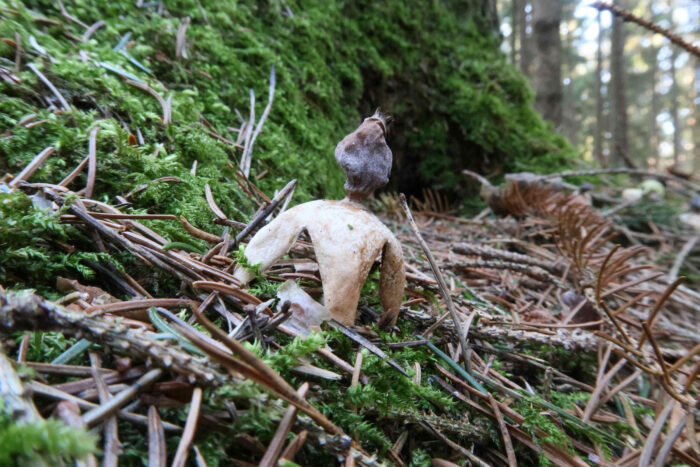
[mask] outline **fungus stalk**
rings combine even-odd
[[[376,190],[388,182],[392,161],[392,153],[385,140],[388,117],[377,111],[337,145],[334,156],[347,176],[345,186],[346,198],[342,200],[317,200],[294,207],[283,213],[257,232],[246,248],[245,255],[249,264],[259,264],[263,272],[289,251],[298,236],[305,231],[312,242],[318,263],[323,287],[324,305],[335,319],[345,325],[352,325],[355,320],[361,289],[375,260],[381,255],[379,294],[384,313],[380,318],[380,326],[394,325],[398,316],[405,284],[405,274],[401,244],[387,227],[361,203]],[[255,275],[240,264],[233,275],[246,285]]]

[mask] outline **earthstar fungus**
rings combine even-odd
[[[354,323],[361,289],[375,260],[381,255],[379,294],[384,313],[380,318],[380,326],[393,325],[396,321],[402,300],[405,283],[405,274],[401,244],[387,227],[361,203],[375,190],[388,182],[392,160],[392,153],[385,140],[388,117],[377,110],[371,117],[365,119],[355,131],[344,138],[335,148],[335,157],[348,178],[345,184],[346,198],[342,200],[317,200],[302,204],[286,211],[258,231],[244,250],[249,265],[260,265],[261,272],[268,269],[273,263],[287,253],[299,235],[306,230],[314,248],[323,285],[324,305],[335,319],[346,326]],[[244,284],[248,283],[255,275],[240,264],[233,275]]]

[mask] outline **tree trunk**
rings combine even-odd
[[[658,69],[658,49],[652,47],[652,57],[649,64],[650,68],[650,79],[651,83],[650,88],[652,94],[651,97],[651,104],[649,120],[650,128],[650,137],[649,141],[651,153],[649,156],[653,158],[655,162],[654,165],[658,167],[659,149],[659,140],[657,120],[659,112],[659,99],[655,88],[656,88]]]
[[[520,70],[523,75],[529,78],[532,59],[532,55],[530,35],[528,33],[528,13],[525,11],[528,4],[526,0],[515,0],[519,14],[518,19],[519,22],[518,27],[520,51]]]
[[[693,89],[694,89],[693,110],[694,123],[691,128],[693,129],[692,133],[693,137],[693,160],[690,166],[694,174],[700,173],[700,57],[696,57],[695,60]],[[696,24],[700,24],[700,1],[696,1]]]
[[[561,125],[561,132],[572,144],[575,148],[579,146],[580,110],[579,96],[574,94],[574,80],[573,80],[576,56],[575,53],[571,52],[574,48],[573,41],[573,28],[567,28],[567,32],[561,40],[562,42],[560,76],[562,83],[562,97],[561,104],[562,110]],[[564,22],[573,15],[573,11],[569,16],[569,9],[564,9],[560,20]],[[566,81],[564,77],[570,77]]]
[[[595,131],[594,138],[594,155],[601,167],[607,167],[607,162],[603,152],[603,107],[602,84],[602,69],[603,65],[602,46],[603,30],[602,32],[601,12],[599,11],[597,15],[598,35],[597,42],[596,65],[595,87],[596,109]]]
[[[693,119],[692,133],[693,135],[693,160],[691,163],[691,168],[694,174],[700,173],[700,58],[695,58],[694,79]]]
[[[525,13],[520,11],[519,10],[518,0],[511,0],[511,15],[510,22],[511,26],[510,43],[511,61],[512,65],[516,65],[517,52],[516,43],[517,34],[519,18],[520,14]]]
[[[678,89],[676,68],[675,64],[678,54],[678,47],[674,45],[671,45],[672,51],[670,68],[671,84],[671,90],[670,94],[671,102],[671,106],[670,110],[671,114],[671,118],[674,130],[673,135],[673,165],[675,169],[679,169],[679,157],[681,149],[681,139],[682,131],[680,127],[680,122],[678,116]]]
[[[545,119],[553,122],[555,127],[560,127],[562,120],[562,97],[563,93],[561,76],[562,46],[559,29],[562,13],[562,5],[560,0],[535,0],[533,4],[533,34],[535,46],[533,78],[533,84],[536,94],[535,106]]]
[[[614,16],[612,31],[611,62],[611,109],[612,133],[611,166],[618,167],[625,163],[629,166],[633,165],[629,159],[628,148],[628,132],[626,90],[626,74],[624,57],[625,37],[623,19]],[[624,8],[618,0],[615,4]]]

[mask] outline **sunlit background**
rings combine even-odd
[[[630,157],[637,165],[663,168],[675,165],[684,172],[700,171],[700,60],[660,35],[632,23],[625,23],[625,59],[627,78],[626,94],[628,107]],[[590,6],[591,2],[564,0],[560,31],[562,43],[563,119],[558,130],[568,137],[586,160],[593,161],[596,112],[596,82],[597,54],[600,38],[601,58],[601,90],[603,109],[602,136],[604,157],[610,155],[610,59],[612,14],[606,11],[601,12]],[[622,6],[636,15],[672,31],[688,42],[700,45],[700,2],[696,0],[679,0],[634,2],[629,0]],[[524,0],[499,0],[498,5],[503,38],[502,49],[516,66],[520,66],[523,39],[532,47],[532,3]],[[517,22],[513,23],[515,7],[524,12],[524,19],[515,15]],[[526,29],[524,35],[519,30],[524,23]],[[539,71],[530,69],[529,76]]]

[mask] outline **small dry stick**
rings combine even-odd
[[[240,166],[241,171],[245,179],[247,179],[249,170],[250,163],[247,159],[249,152],[248,150],[254,126],[255,112],[255,94],[253,89],[249,89],[250,99],[250,112],[248,122],[245,123],[246,129],[243,153],[241,157]]]
[[[649,314],[646,321],[649,323],[649,327],[653,327],[654,322],[657,315],[660,310],[668,299],[678,287],[686,278],[683,276],[674,281],[671,285],[668,286],[661,296],[657,301],[654,307]],[[642,334],[639,340],[638,346],[637,348],[641,350],[645,341],[646,335]]]
[[[676,401],[671,398],[656,419],[645,442],[638,465],[643,466],[647,466],[651,465],[651,461],[657,442],[658,437],[660,436],[663,428],[676,402]]]
[[[562,273],[563,267],[550,261],[538,259],[527,255],[509,251],[501,250],[487,246],[477,245],[469,243],[457,243],[452,245],[452,249],[457,253],[465,255],[471,255],[479,257],[481,259],[498,259],[506,261],[510,263],[521,263],[539,267],[551,273]]]
[[[681,267],[683,263],[694,247],[696,243],[700,240],[700,235],[696,235],[688,240],[681,250],[677,256],[671,269],[668,275],[669,277],[669,282],[674,282],[678,277],[679,272]]]
[[[167,454],[165,439],[165,435],[162,422],[157,409],[155,406],[150,406],[148,412],[149,461],[148,465],[162,467],[166,466]]]
[[[582,418],[583,422],[589,422],[592,416],[598,408],[600,404],[600,398],[604,390],[608,385],[613,376],[619,372],[627,362],[625,359],[620,359],[611,370],[606,373],[602,374],[605,370],[605,366],[601,366],[601,370],[596,387],[591,396],[588,403],[585,408]]]
[[[256,216],[229,244],[229,248],[234,249],[236,244],[237,244],[243,240],[261,223],[269,216],[286,196],[294,190],[297,182],[295,178],[286,185],[280,191],[269,203],[266,207],[259,212]]]
[[[361,371],[362,363],[363,358],[361,350],[358,350],[356,356],[354,369],[351,380],[351,387],[354,387],[358,385]]]
[[[34,64],[27,64],[28,68],[30,68],[49,89],[59,101],[61,105],[65,111],[71,111],[70,107],[68,103],[55,86],[47,79],[45,75],[39,71]]]
[[[691,350],[669,367],[669,374],[673,373],[686,363],[692,358],[700,352],[700,343],[694,346]]]
[[[100,129],[99,127],[95,127],[91,132],[89,137],[88,168],[88,178],[85,190],[85,198],[92,198],[94,188],[97,166],[97,135]]]
[[[0,346],[0,400],[4,400],[4,408],[13,416],[15,423],[24,424],[36,423],[42,419],[33,402],[30,392],[26,391],[24,386],[11,361],[4,353]]]
[[[503,437],[504,445],[508,459],[508,463],[509,467],[516,467],[517,463],[511,438],[501,412],[496,401],[492,395],[487,393],[489,400],[492,409]]]
[[[667,438],[661,448],[654,464],[654,467],[663,467],[668,464],[665,462],[668,455],[680,434],[685,426],[688,417],[683,417],[676,425],[674,428],[669,431]]]
[[[435,427],[427,421],[424,421],[419,424],[434,434],[446,444],[451,448],[459,452],[466,457],[475,465],[481,467],[488,467],[489,465],[481,459],[473,454],[468,450],[460,445],[452,441],[448,438]]]
[[[290,404],[287,409],[263,458],[259,464],[259,467],[272,467],[277,465],[280,454],[284,446],[284,442],[296,418],[297,408]],[[297,391],[297,395],[302,399],[305,395],[309,388],[309,383],[303,383]]]
[[[90,38],[97,30],[98,29],[106,24],[103,20],[98,20],[98,21],[92,24],[84,33],[82,37],[82,42],[87,42]]]
[[[107,403],[99,406],[83,415],[83,423],[88,426],[94,425],[115,412],[130,400],[139,392],[162,375],[163,371],[160,368],[151,370],[136,381],[133,385],[117,394]]]
[[[155,90],[145,83],[134,81],[130,79],[126,79],[125,82],[130,85],[140,89],[145,92],[149,94],[157,100],[161,107],[163,112],[163,124],[167,126],[170,122],[169,114],[168,105],[161,95]]]
[[[9,182],[9,187],[14,188],[21,182],[29,178],[46,160],[55,150],[51,145],[40,152],[14,179]]]
[[[186,32],[191,20],[188,16],[181,21],[181,22],[178,28],[176,39],[176,58],[181,58],[188,59],[186,48]]]
[[[296,454],[301,448],[305,442],[308,435],[308,430],[302,430],[290,441],[285,449],[281,455],[281,459],[286,459],[290,461],[293,461]]]
[[[227,219],[227,216],[221,210],[216,203],[213,197],[209,184],[205,184],[205,197],[210,208],[215,215],[220,219]]]
[[[48,385],[35,381],[30,381],[26,386],[34,393],[53,399],[64,401],[74,402],[80,407],[84,409],[94,409],[99,407],[99,405],[77,397]],[[116,412],[118,417],[132,423],[147,426],[149,421],[145,416],[122,410]],[[167,422],[163,422],[163,429],[170,432],[182,432],[181,427]]]
[[[192,235],[196,237],[204,240],[211,243],[219,243],[221,240],[221,238],[208,232],[199,229],[190,224],[184,216],[180,216],[180,221],[184,228]]]
[[[19,73],[21,65],[22,48],[21,41],[21,37],[19,33],[15,32],[15,39],[16,49],[15,58],[14,71]]]
[[[89,156],[86,156],[71,173],[64,178],[58,185],[65,187],[69,185],[79,174],[87,165],[89,161]]]
[[[69,14],[62,2],[61,0],[58,0],[59,7],[61,11],[62,16],[64,17],[70,21],[84,28],[88,28],[88,25],[79,19]]]
[[[646,29],[664,36],[673,43],[683,48],[697,57],[700,57],[700,48],[697,47],[687,42],[677,35],[668,30],[657,25],[650,21],[641,18],[615,5],[601,1],[591,4],[592,7],[601,10],[609,10],[613,15],[621,17],[624,21],[636,23]]]
[[[252,151],[254,143],[261,131],[262,127],[270,112],[273,101],[276,83],[276,79],[275,66],[273,65],[270,72],[270,78],[268,102],[251,136],[248,144],[246,145],[244,153],[241,158],[241,167],[246,178],[248,178],[249,174],[252,157]]]
[[[28,332],[25,332],[22,338],[19,349],[17,358],[17,362],[21,363],[25,363],[28,351],[30,339],[32,334]]]
[[[116,414],[112,414],[106,421],[104,425],[104,447],[103,466],[109,467],[118,466],[121,449],[121,444],[118,437],[118,430]],[[100,403],[105,404],[110,400],[111,396],[107,386],[102,376],[101,371],[102,362],[101,358],[96,352],[90,351],[89,356],[91,364],[91,371],[98,393]]]
[[[208,467],[208,466],[204,457],[201,453],[199,448],[196,445],[192,447],[195,453],[195,460],[197,467]]]
[[[469,356],[469,350],[460,320],[455,309],[449,290],[440,270],[428,246],[422,237],[408,205],[406,199],[405,195],[401,192],[400,199],[412,230],[425,254],[429,262],[439,286],[441,292],[446,303],[456,331],[459,339],[465,366],[467,372],[471,374],[471,364]]]
[[[188,454],[189,448],[194,437],[196,431],[199,415],[202,397],[202,389],[199,387],[195,387],[193,391],[191,402],[183,434],[177,449],[175,457],[172,464],[172,467],[184,467]]]

